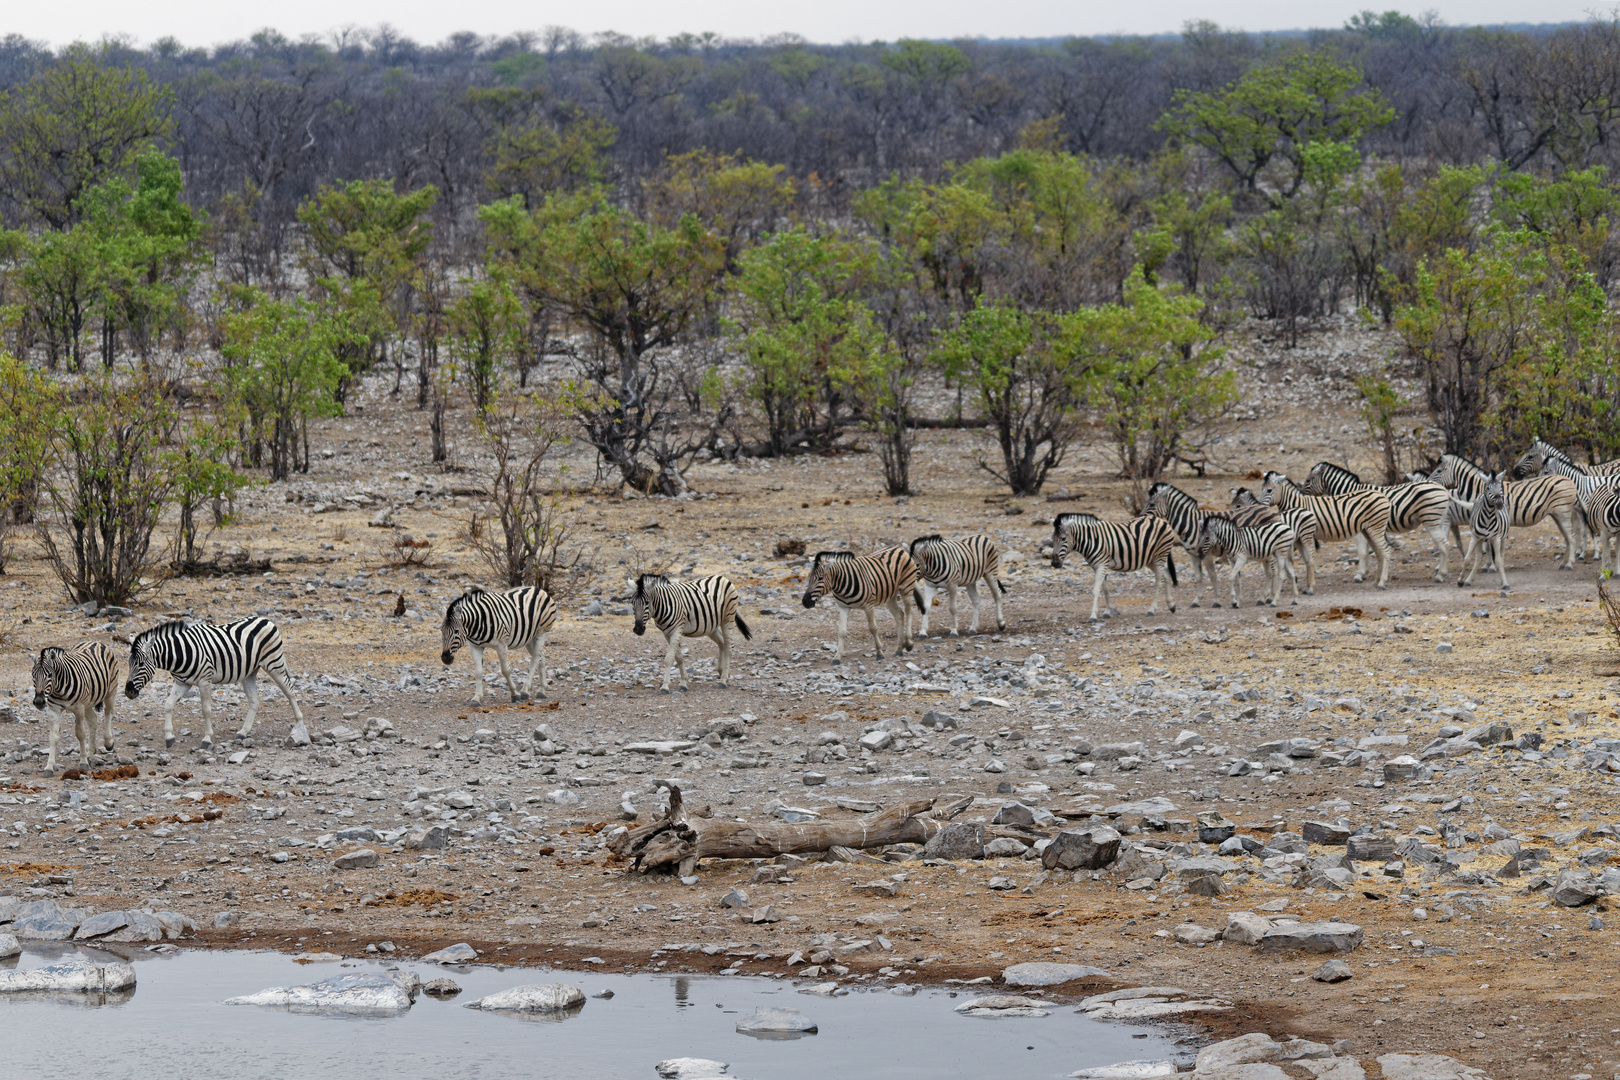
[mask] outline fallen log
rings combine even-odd
[[[667,813],[657,821],[613,835],[606,844],[611,852],[630,861],[633,869],[643,872],[674,869],[681,876],[691,875],[702,858],[755,859],[779,855],[825,852],[835,847],[857,849],[901,843],[925,843],[953,816],[972,803],[969,797],[940,808],[938,816],[924,816],[935,807],[935,799],[914,800],[857,819],[785,823],[754,823],[702,818],[688,819],[679,786],[671,786]]]

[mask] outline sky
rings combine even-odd
[[[739,0],[595,0],[589,3],[558,3],[553,0],[388,0],[283,0],[265,5],[214,0],[165,0],[159,3],[129,3],[125,0],[60,0],[56,3],[13,1],[0,16],[0,35],[15,33],[54,45],[124,34],[143,45],[169,35],[188,45],[210,45],[241,39],[268,25],[293,38],[386,23],[421,43],[436,42],[459,30],[495,36],[557,24],[591,34],[610,30],[636,37],[666,38],[677,33],[713,31],[726,38],[754,38],[787,32],[818,43],[926,38],[986,37],[997,38],[1175,32],[1189,19],[1208,19],[1228,28],[1255,31],[1336,27],[1360,9],[1394,7],[1389,0],[1323,0],[1309,5],[1292,0],[1134,0],[1128,4],[1077,3],[1072,0],[817,0],[792,4]],[[1409,15],[1433,8],[1448,25],[1583,22],[1593,10],[1612,15],[1616,3],[1597,0],[1432,0],[1408,11]]]

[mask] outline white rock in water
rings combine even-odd
[[[996,994],[969,999],[954,1006],[954,1011],[961,1012],[984,1009],[989,1010],[1003,1010],[1017,1008],[1039,1008],[1047,1003],[1038,999],[1014,995]]]
[[[798,1010],[783,1008],[757,1009],[753,1015],[737,1022],[736,1031],[747,1034],[797,1033],[817,1033],[818,1025]]]
[[[1143,1080],[1143,1078],[1173,1077],[1177,1071],[1174,1063],[1168,1059],[1158,1060],[1137,1060],[1122,1062],[1111,1065],[1079,1069],[1070,1075],[1081,1080]]]
[[[21,954],[21,947],[17,938],[10,934],[0,934],[0,959],[13,957]]]
[[[464,943],[458,943],[422,957],[422,962],[426,963],[449,964],[463,964],[475,961],[478,957],[477,953],[471,946]]]
[[[295,1012],[330,1012],[360,1014],[377,1014],[399,1012],[411,1009],[412,1001],[409,991],[394,979],[374,974],[356,974],[336,977],[307,985],[269,988],[254,994],[227,999],[225,1004],[283,1008]]]
[[[572,1009],[585,1003],[585,995],[579,988],[564,984],[541,984],[515,987],[466,1004],[467,1008],[489,1011],[532,1012],[556,1012]]]
[[[84,961],[69,961],[40,968],[0,972],[0,993],[13,993],[46,991],[69,992],[109,992],[130,989],[136,985],[135,969],[129,964],[115,964],[99,965]],[[14,945],[16,939],[7,935]]]
[[[661,1061],[655,1067],[657,1074],[666,1080],[708,1080],[722,1076],[729,1067],[728,1063],[707,1059],[683,1057]]]

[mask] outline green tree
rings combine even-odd
[[[519,197],[525,209],[536,210],[550,195],[570,193],[600,185],[606,173],[606,154],[618,136],[614,126],[572,104],[551,105],[544,90],[478,89],[469,92],[470,101],[492,119],[495,128],[490,148],[491,163],[484,179],[486,188],[498,198]]]
[[[1301,51],[1249,70],[1233,86],[1218,92],[1179,90],[1171,109],[1159,122],[1159,128],[1174,138],[1202,147],[1224,165],[1247,192],[1265,195],[1275,205],[1294,197],[1307,182],[1310,166],[1307,149],[1318,143],[1354,145],[1367,130],[1388,123],[1394,114],[1376,90],[1360,89],[1363,77],[1358,69],[1317,51]]]
[[[523,318],[520,305],[506,281],[502,277],[475,281],[446,309],[447,343],[458,373],[466,378],[473,406],[481,414],[487,412],[496,399],[500,367],[517,354],[521,344]]]
[[[204,415],[182,425],[181,433],[167,452],[166,461],[174,479],[179,521],[172,564],[182,572],[197,565],[198,513],[205,507],[211,508],[213,529],[226,525],[225,505],[233,501],[238,491],[252,482],[251,478],[237,471],[230,461],[241,445],[218,416]]]
[[[1378,442],[1383,452],[1386,484],[1396,484],[1403,480],[1396,449],[1395,417],[1408,403],[1383,374],[1357,378],[1357,388],[1361,398],[1359,413],[1369,432]]]
[[[61,408],[61,394],[56,383],[9,354],[0,353],[0,573],[4,573],[9,560],[9,541],[18,526],[30,524],[35,518],[53,418]]]
[[[165,87],[153,86],[140,68],[109,66],[100,50],[76,44],[32,78],[0,96],[0,192],[30,217],[57,231],[69,229],[83,216],[82,199],[92,188],[112,178],[130,175],[140,154],[173,131],[168,114],[173,94]]]

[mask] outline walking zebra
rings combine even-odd
[[[661,690],[669,693],[671,671],[678,667],[682,691],[690,687],[678,638],[704,636],[716,642],[719,650],[718,673],[720,687],[729,687],[730,651],[730,626],[733,622],[746,641],[752,639],[751,631],[738,613],[739,595],[734,585],[725,577],[716,575],[686,580],[670,579],[666,575],[646,573],[629,582],[632,588],[633,632],[643,636],[649,618],[665,636],[667,646]]]
[[[1620,474],[1598,474],[1579,465],[1561,452],[1542,443],[1552,453],[1544,454],[1540,470],[1542,474],[1563,476],[1575,484],[1577,503],[1580,513],[1579,523],[1583,530],[1579,544],[1578,557],[1584,560],[1586,553],[1586,536],[1598,538],[1601,530],[1593,505],[1598,492],[1620,488]],[[1604,550],[1600,539],[1599,564],[1604,562]],[[1520,458],[1521,462],[1532,455],[1528,454]]]
[[[910,610],[905,601],[909,598],[922,605],[916,593],[919,577],[917,565],[906,548],[891,547],[861,557],[847,551],[825,551],[816,553],[802,602],[805,608],[813,608],[822,595],[830,596],[838,607],[838,635],[834,663],[841,663],[847,630],[849,608],[864,610],[873,641],[876,658],[883,656],[875,618],[875,608],[885,605],[895,617],[898,636],[896,652],[913,649]]]
[[[246,719],[236,738],[244,738],[251,733],[260,702],[256,677],[262,668],[290,702],[296,720],[304,718],[289,685],[281,635],[276,624],[268,618],[250,617],[223,624],[170,622],[146,630],[131,640],[130,675],[124,690],[129,699],[136,699],[158,670],[169,671],[173,681],[165,707],[164,746],[173,746],[173,713],[176,703],[193,688],[198,690],[205,727],[202,749],[214,746],[211,706],[213,684],[239,683],[249,699]]]
[[[1612,574],[1620,574],[1620,548],[1616,547],[1620,539],[1620,488],[1604,487],[1596,490],[1587,509],[1588,523],[1598,541],[1598,560],[1600,569],[1607,566]]]
[[[1547,517],[1552,518],[1567,544],[1562,569],[1573,569],[1580,524],[1576,519],[1579,493],[1574,482],[1563,476],[1553,475],[1503,483],[1509,527],[1530,527]],[[1455,491],[1466,501],[1476,502],[1492,474],[1455,455],[1444,454],[1428,473],[1429,479]],[[1584,537],[1578,543],[1584,548]]]
[[[1263,561],[1267,574],[1268,594],[1261,602],[1275,606],[1280,596],[1284,573],[1293,584],[1296,604],[1299,593],[1298,582],[1288,555],[1297,538],[1282,519],[1243,528],[1221,514],[1209,514],[1204,520],[1197,549],[1200,557],[1214,553],[1224,554],[1232,560],[1231,579],[1232,608],[1240,607],[1240,577],[1242,568],[1251,560]],[[1215,606],[1220,606],[1218,591]]]
[[[1170,484],[1162,481],[1150,486],[1145,512],[1161,517],[1170,524],[1182,546],[1192,560],[1198,575],[1198,594],[1190,606],[1199,607],[1202,601],[1206,571],[1209,583],[1218,596],[1219,586],[1216,576],[1215,558],[1220,549],[1212,549],[1200,554],[1204,520],[1213,513],[1225,518],[1242,528],[1281,520],[1281,514],[1274,508],[1252,503],[1224,511],[1211,511],[1201,508],[1194,497]]]
[[[1523,478],[1543,474],[1546,460],[1550,458],[1560,458],[1573,461],[1561,449],[1538,437],[1533,440],[1531,447],[1516,461],[1511,473],[1512,477]],[[1580,467],[1584,472],[1596,476],[1620,475],[1620,458]]]
[[[44,774],[54,776],[63,711],[71,710],[74,716],[79,762],[87,766],[96,735],[95,721],[90,714],[92,709],[100,713],[103,730],[101,745],[107,751],[113,750],[112,712],[116,695],[119,664],[113,651],[99,641],[84,641],[66,649],[52,646],[42,649],[32,668],[33,704],[36,709],[49,709],[51,721],[50,747]]]
[[[1276,508],[1260,502],[1258,496],[1246,488],[1238,488],[1233,491],[1230,515],[1237,524],[1244,526],[1262,524],[1269,520],[1283,520],[1295,534],[1294,551],[1300,556],[1305,568],[1305,585],[1303,592],[1307,595],[1314,595],[1315,572],[1314,567],[1314,551],[1321,546],[1317,536],[1317,524],[1314,512],[1306,507],[1295,507],[1280,511]],[[1237,517],[1235,512],[1240,511],[1265,511],[1274,516],[1270,518],[1253,517],[1246,519]]]
[[[473,705],[482,705],[484,692],[483,649],[493,646],[513,703],[521,698],[510,673],[508,649],[523,647],[530,653],[530,664],[521,697],[530,697],[537,666],[540,674],[540,694],[543,698],[549,682],[545,659],[546,637],[554,627],[558,605],[545,590],[530,585],[492,593],[472,585],[448,604],[441,627],[441,662],[446,666],[452,665],[456,653],[465,643],[469,648],[474,668]]]
[[[1314,465],[1301,488],[1308,495],[1342,495],[1365,490],[1381,492],[1389,499],[1391,510],[1389,530],[1392,534],[1424,530],[1430,535],[1439,559],[1434,575],[1434,581],[1443,581],[1449,573],[1449,554],[1446,543],[1449,494],[1443,486],[1429,481],[1414,481],[1393,485],[1376,485],[1363,482],[1357,474],[1332,462],[1322,461]]]
[[[1470,536],[1468,551],[1464,558],[1464,572],[1458,583],[1459,588],[1469,586],[1479,565],[1481,557],[1488,549],[1494,560],[1500,577],[1502,592],[1507,593],[1509,585],[1505,570],[1505,543],[1509,525],[1508,502],[1504,483],[1507,473],[1500,472],[1487,478],[1481,491],[1474,500],[1469,520]]]
[[[1376,551],[1379,564],[1378,590],[1386,589],[1390,566],[1390,555],[1385,536],[1389,527],[1391,511],[1389,498],[1381,491],[1360,491],[1334,496],[1314,496],[1305,494],[1284,474],[1272,471],[1265,474],[1260,496],[1261,501],[1284,510],[1300,507],[1311,509],[1316,517],[1316,540],[1320,542],[1340,542],[1355,538],[1358,548],[1358,570],[1351,580],[1358,583],[1364,581],[1367,575],[1368,544]]]
[[[1002,607],[1004,588],[999,579],[999,551],[994,541],[981,534],[960,541],[944,539],[939,533],[915,539],[910,546],[910,553],[918,571],[917,602],[922,612],[917,637],[928,637],[930,611],[935,595],[942,590],[946,592],[952,620],[951,636],[958,636],[957,589],[965,586],[972,609],[970,633],[977,634],[979,629],[978,582],[982,579],[995,606],[998,631],[1006,628]]]
[[[1126,573],[1150,567],[1155,577],[1155,591],[1149,614],[1157,614],[1159,593],[1163,591],[1170,613],[1176,611],[1170,589],[1177,584],[1172,552],[1177,539],[1175,531],[1164,519],[1151,515],[1140,516],[1125,522],[1104,521],[1089,513],[1068,513],[1058,515],[1054,522],[1051,566],[1061,568],[1067,552],[1071,549],[1096,570],[1091,621],[1098,620],[1100,604],[1105,604],[1108,617],[1118,613],[1108,600],[1107,574],[1110,569]]]

